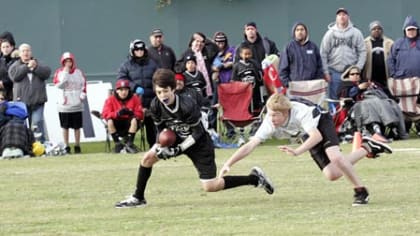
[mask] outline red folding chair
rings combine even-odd
[[[239,130],[239,139],[238,144],[239,146],[245,143],[245,128],[254,124],[261,121],[261,115],[253,116],[251,112],[252,110],[252,90],[253,92],[252,84],[244,82],[232,81],[234,82],[219,84],[218,87],[218,94],[219,104],[222,109],[221,115],[220,117],[222,121],[230,124],[235,130]]]

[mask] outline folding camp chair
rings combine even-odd
[[[222,121],[227,123],[232,126],[236,130],[238,130],[239,135],[238,144],[239,146],[245,143],[245,128],[249,126],[254,125],[262,120],[261,113],[256,117],[252,115],[252,93],[253,89],[251,83],[242,82],[234,81],[234,82],[219,84],[218,89],[218,93],[219,103],[222,109],[221,115],[220,117]]]
[[[419,102],[420,92],[420,77],[411,77],[413,78],[399,79],[388,78],[388,86],[390,91],[393,96],[399,99],[399,103],[398,104],[401,109],[403,113],[406,124],[411,126],[412,122],[416,123],[416,126],[420,127],[420,106]],[[410,127],[406,127],[408,133]],[[420,133],[419,129],[416,131]]]
[[[108,125],[107,124],[104,120],[101,113],[100,112],[96,110],[92,110],[91,113],[94,116],[99,119],[104,126],[106,133],[105,151],[107,152],[111,152],[111,145],[109,136],[110,136],[108,129]]]
[[[316,104],[321,105],[322,105],[323,101],[325,100],[328,86],[328,83],[323,79],[318,79],[316,80],[294,81],[289,81],[289,86],[287,91],[287,95],[290,97],[300,97],[308,100]]]

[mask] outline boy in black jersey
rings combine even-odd
[[[263,97],[262,99],[260,88],[263,84],[262,79],[262,71],[260,66],[256,61],[252,59],[252,49],[248,46],[242,46],[239,51],[240,60],[234,63],[232,70],[232,74],[231,81],[238,81],[250,83],[253,85],[253,95],[252,104],[250,112],[253,113],[258,113],[262,108],[264,104]]]
[[[259,167],[253,167],[249,175],[241,176],[231,176],[217,177],[216,172],[215,154],[212,140],[200,121],[201,117],[200,109],[196,102],[187,96],[175,95],[175,89],[176,85],[174,73],[167,69],[158,69],[153,76],[153,85],[156,97],[152,102],[150,108],[152,117],[159,132],[166,128],[172,129],[177,134],[177,140],[174,146],[170,147],[161,147],[157,143],[146,153],[141,161],[138,173],[136,188],[134,194],[127,199],[115,204],[115,208],[124,208],[145,206],[147,203],[144,196],[144,192],[154,164],[160,160],[164,160],[184,154],[190,158],[198,172],[203,189],[208,192],[213,192],[245,185],[251,185],[264,188],[267,193],[272,194],[275,188]]]

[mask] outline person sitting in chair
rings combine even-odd
[[[135,135],[140,125],[141,120],[144,118],[142,105],[139,96],[133,94],[133,93],[130,89],[130,81],[123,79],[119,79],[116,83],[114,92],[105,102],[102,113],[102,117],[106,120],[109,133],[110,133],[115,143],[114,152],[119,153],[124,149],[129,153],[136,153],[140,150],[134,144]],[[120,137],[126,141],[125,146]]]

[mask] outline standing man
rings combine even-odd
[[[363,72],[363,79],[367,79],[368,81],[373,82],[378,86],[383,89],[385,93],[389,96],[391,96],[387,84],[388,72],[388,68],[386,62],[390,53],[394,41],[383,34],[383,28],[382,24],[378,21],[374,21],[369,24],[370,35],[365,38],[365,43],[367,52],[366,63]]]
[[[411,16],[407,16],[404,22],[403,29],[403,37],[398,39],[392,46],[390,55],[387,62],[389,70],[389,76],[395,80],[402,82],[403,79],[407,81],[416,81],[420,80],[420,47],[419,26],[416,20]],[[411,109],[401,109],[405,112],[413,112],[417,116],[419,115],[418,110],[418,104],[420,99],[417,92],[416,96],[409,96],[405,99],[412,101],[403,106]],[[416,87],[411,87],[414,83],[405,85],[407,91],[418,91]],[[417,121],[415,124],[418,136],[420,136],[420,121]],[[412,124],[410,119],[406,121],[406,129],[408,133]],[[400,98],[400,105],[403,104]],[[407,95],[416,95],[414,94],[404,94]]]
[[[235,55],[235,61],[240,61],[239,54],[239,49],[244,46],[248,46],[252,51],[252,57],[259,65],[263,61],[265,57],[269,55],[274,54],[278,55],[279,53],[275,43],[266,37],[262,37],[258,31],[257,26],[255,22],[250,22],[244,25],[244,41],[237,47]]]
[[[318,47],[316,44],[309,40],[309,36],[307,26],[300,22],[296,22],[292,29],[292,40],[286,45],[285,50],[281,58],[281,62],[279,71],[282,84],[287,87],[290,81],[298,81],[313,80],[323,78],[322,63]]]
[[[176,60],[176,56],[172,48],[164,44],[164,35],[161,29],[156,29],[152,31],[152,32],[149,39],[151,44],[148,48],[150,58],[154,60],[158,65],[158,68],[162,68],[169,69],[173,71],[174,71],[174,68]]]
[[[366,48],[363,36],[360,30],[353,26],[348,12],[345,8],[339,8],[336,12],[336,21],[328,25],[328,29],[323,38],[320,47],[320,52],[323,64],[323,69],[325,78],[329,83],[329,99],[337,99],[339,90],[341,85],[341,75],[348,66],[355,65],[360,69],[362,69],[366,60]]]
[[[21,101],[25,103],[28,109],[29,121],[32,130],[37,126],[37,131],[41,133],[40,141],[45,142],[44,115],[44,105],[47,100],[46,86],[45,82],[49,77],[51,73],[51,69],[47,66],[42,64],[36,59],[32,57],[31,45],[24,43],[19,46],[19,50],[20,60],[18,60],[11,65],[8,72],[10,77],[14,84],[13,89],[13,101]]]

